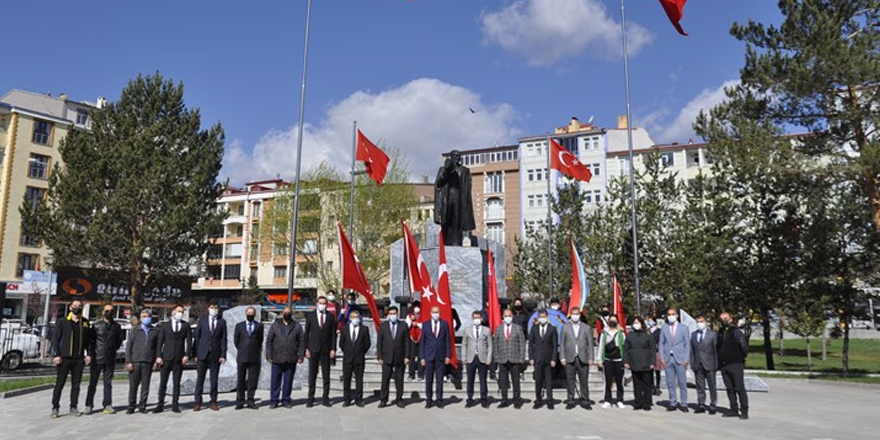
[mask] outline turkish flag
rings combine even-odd
[[[362,267],[357,258],[352,246],[344,232],[340,223],[337,223],[338,229],[340,248],[340,269],[343,289],[349,289],[361,293],[367,301],[375,327],[378,332],[381,319],[376,304],[374,295],[371,289]]]
[[[366,172],[369,177],[376,182],[378,186],[381,186],[386,176],[388,164],[390,160],[388,156],[379,148],[374,144],[358,129],[357,132],[357,143],[356,160],[364,162],[366,168]]]
[[[687,0],[660,0],[660,3],[672,24],[681,35],[688,36],[679,23],[683,16],[683,9]]]
[[[613,277],[613,307],[612,314],[616,316],[621,327],[626,334],[626,316],[623,309],[620,286],[615,274]]]
[[[577,157],[559,144],[555,140],[550,139],[551,150],[550,153],[550,167],[559,171],[569,177],[586,182],[590,181],[592,177],[591,171],[579,161]]]
[[[491,334],[495,334],[495,329],[501,324],[502,318],[502,312],[500,306],[496,275],[494,260],[491,250],[487,250],[488,256],[488,282],[487,287],[488,305],[487,309],[489,326]]]
[[[423,297],[422,302],[423,311],[425,309],[429,310],[434,306],[439,307],[442,320],[447,321],[449,328],[451,352],[450,364],[456,369],[458,369],[457,355],[455,348],[455,335],[451,296],[446,260],[445,247],[443,239],[443,233],[441,228],[439,235],[439,258],[437,294],[431,297],[426,301]],[[422,314],[423,323],[429,318],[430,314]]]

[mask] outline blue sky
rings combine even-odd
[[[625,109],[619,39],[620,2],[613,0],[314,0],[306,114],[305,168],[324,159],[345,167],[350,157],[351,121],[357,118],[360,128],[378,144],[401,150],[408,157],[413,176],[430,172],[440,163],[439,153],[454,148],[477,148],[514,143],[518,136],[543,133],[567,122],[572,115],[586,121],[592,115],[599,126],[614,126]],[[0,70],[0,88],[68,94],[72,99],[93,101],[100,94],[114,100],[130,77],[156,71],[185,84],[187,104],[201,109],[204,123],[222,121],[228,140],[223,175],[234,182],[271,177],[292,178],[302,61],[305,0],[233,2],[224,0],[125,2],[104,0],[84,2],[44,0],[38,7],[18,1],[4,6],[5,64]],[[781,19],[774,0],[689,0],[682,24],[691,37],[678,36],[656,0],[627,0],[634,125],[648,127],[656,142],[688,141],[693,114],[721,100],[720,87],[736,79],[743,60],[743,45],[728,35],[731,23],[750,20],[775,23]]]

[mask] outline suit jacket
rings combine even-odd
[[[304,358],[305,354],[305,346],[304,331],[301,326],[297,321],[292,321],[288,324],[284,323],[283,319],[278,319],[271,326],[269,330],[265,345],[265,354],[267,359],[276,364],[295,363]]]
[[[234,333],[234,344],[237,350],[237,363],[261,363],[264,334],[263,324],[255,320],[253,323],[253,330],[249,337],[247,330],[247,321],[240,322],[235,326]]]
[[[493,357],[493,345],[489,327],[485,326],[480,326],[479,335],[479,339],[475,338],[474,331],[474,326],[470,326],[464,332],[462,339],[462,352],[464,356],[463,360],[467,365],[476,359],[482,363],[488,363],[492,361]]]
[[[420,347],[421,357],[426,361],[437,361],[442,362],[447,358],[451,358],[450,335],[450,331],[448,323],[443,320],[439,321],[438,333],[435,337],[433,330],[433,323],[429,320],[423,323],[422,334],[422,339]]]
[[[205,316],[199,319],[194,336],[194,346],[198,361],[218,362],[220,358],[226,358],[227,350],[227,326],[225,320],[219,317],[216,318],[216,326],[213,333],[210,328],[210,316]]]
[[[510,362],[517,364],[526,362],[526,337],[524,331],[519,325],[514,323],[510,325],[510,338],[508,339],[506,335],[506,330],[507,324],[503,323],[496,328],[494,336],[493,353],[495,363],[501,364]]]
[[[156,356],[158,343],[158,332],[155,328],[149,327],[146,333],[141,325],[131,329],[126,343],[125,358],[127,363],[148,363],[152,364],[156,360]]]
[[[576,358],[581,360],[585,364],[593,360],[594,352],[593,337],[592,328],[587,324],[583,322],[576,323],[568,322],[563,327],[561,339],[560,356],[560,361],[573,362]],[[574,328],[577,324],[578,328],[578,333],[575,337]]]
[[[680,323],[675,323],[676,330],[674,338],[671,333],[671,325],[664,325],[661,329],[659,349],[660,358],[666,363],[670,363],[673,357],[676,363],[683,364],[690,361],[690,336],[688,327]]]
[[[371,346],[371,338],[369,328],[362,324],[358,325],[357,337],[354,341],[351,334],[352,330],[351,324],[342,327],[339,339],[340,343],[340,347],[344,354],[343,359],[343,365],[350,365],[352,364],[361,365],[365,363],[365,357],[367,352]]]
[[[319,326],[318,312],[314,311],[309,313],[306,318],[305,335],[306,347],[313,356],[329,356],[329,351],[335,351],[337,346],[336,319],[331,313],[325,311],[325,322],[323,327]]]
[[[548,323],[543,338],[540,335],[541,324],[533,325],[529,335],[529,349],[530,359],[536,363],[549,363],[556,360],[558,353],[558,337],[556,327]]]
[[[392,334],[390,321],[383,322],[380,327],[377,338],[377,355],[378,359],[389,365],[403,365],[405,359],[409,358],[409,348],[410,342],[409,333],[409,329],[405,321],[399,320],[397,324],[396,334]]]
[[[180,362],[184,356],[191,357],[192,349],[192,345],[191,328],[189,323],[181,321],[179,324],[179,331],[174,333],[174,324],[171,320],[161,324],[157,330],[158,336],[158,342],[157,355],[167,362]]]
[[[703,330],[705,333],[701,342],[697,342],[700,330],[698,330],[691,334],[691,351],[690,364],[693,369],[701,367],[709,371],[713,371],[717,369],[717,334],[711,329],[707,327]]]

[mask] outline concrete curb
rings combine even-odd
[[[16,390],[5,392],[0,394],[0,398],[5,399],[29,394],[46,390],[53,389],[55,384],[45,384],[32,387]]]

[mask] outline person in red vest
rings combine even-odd
[[[409,345],[409,355],[407,356],[410,360],[409,365],[409,381],[415,381],[417,372],[419,380],[424,380],[424,368],[421,364],[420,346],[422,335],[422,325],[420,315],[421,311],[420,306],[420,301],[415,300],[406,320],[409,330],[409,335],[411,342]]]
[[[340,309],[339,304],[336,300],[336,294],[337,292],[333,289],[329,289],[326,296],[327,302],[326,309],[327,313],[333,315],[339,322],[339,316],[341,312],[341,307]]]

